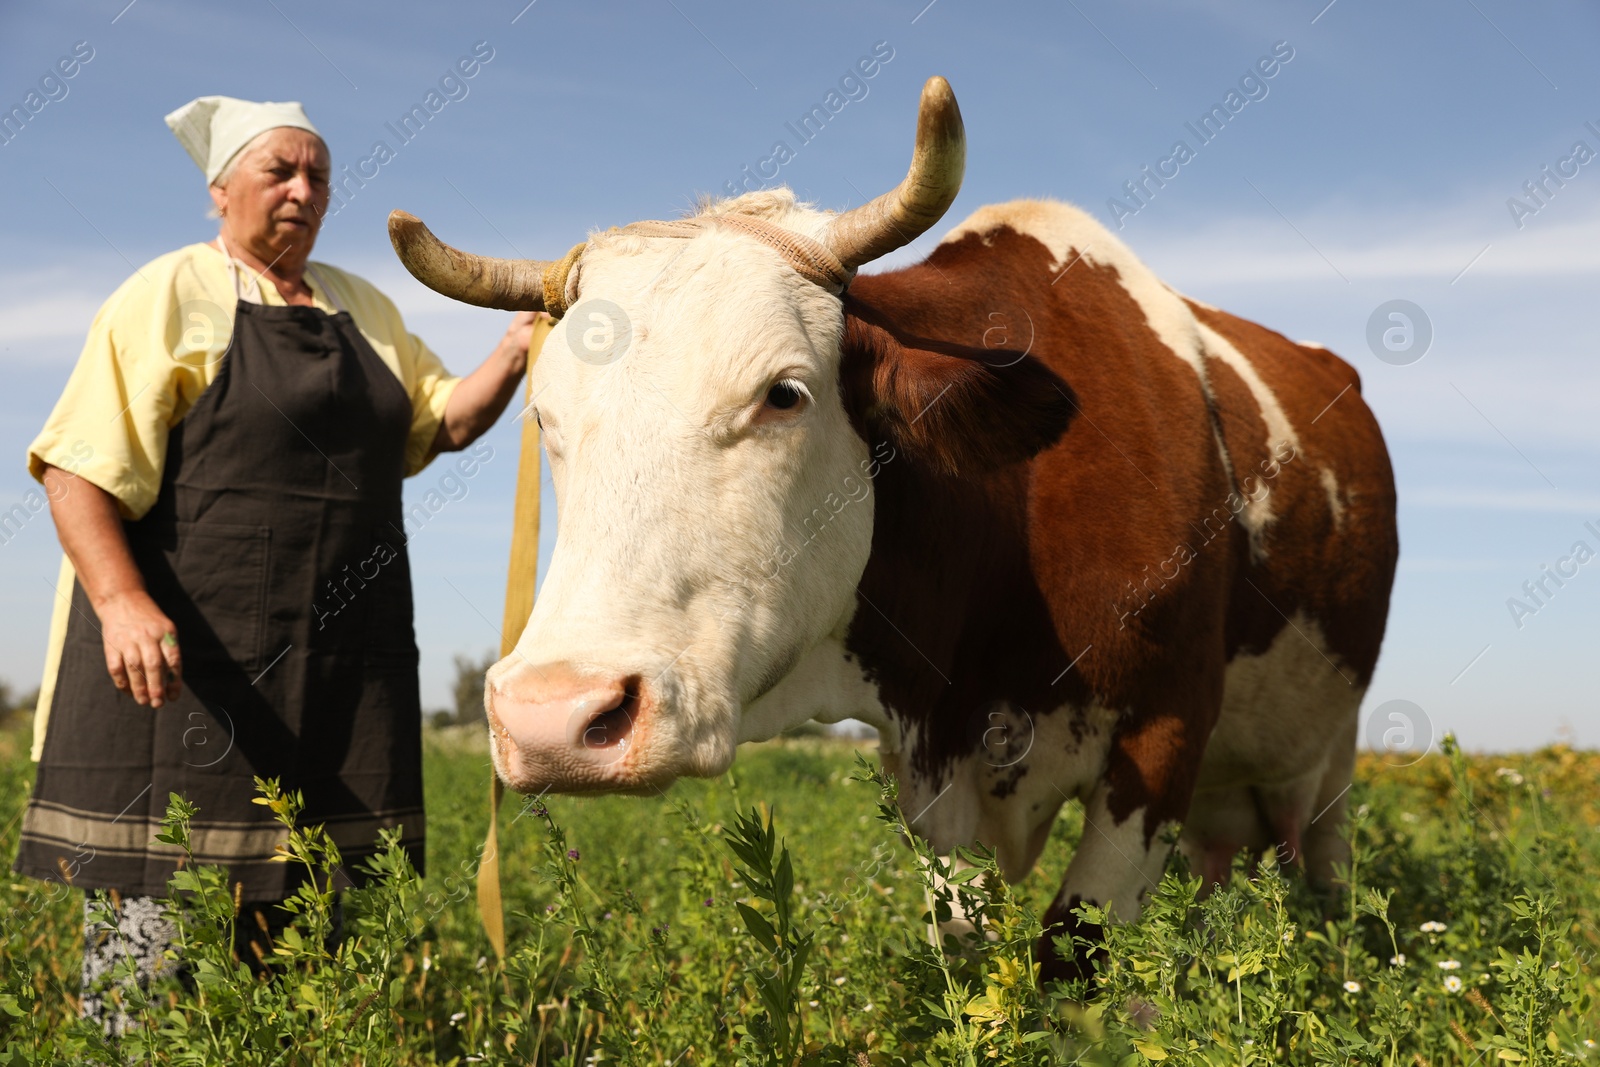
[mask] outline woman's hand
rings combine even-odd
[[[552,319],[546,312],[518,312],[493,352],[477,369],[459,382],[447,403],[433,446],[434,453],[464,449],[491,427],[516,394],[517,386],[527,368],[535,323]]]
[[[147,593],[141,590],[116,594],[97,606],[108,672],[118,690],[129,691],[139,704],[159,708],[163,703],[180,696],[182,663],[175,627]]]
[[[174,626],[149,595],[129,549],[116,500],[98,485],[60,468],[46,464],[43,479],[60,541],[74,567],[77,577],[99,618],[107,669],[118,689],[131,692],[137,703],[157,707],[178,697],[181,690],[181,657]]]
[[[520,375],[526,368],[534,323],[542,319],[548,320],[550,316],[545,312],[522,311],[515,314],[511,323],[496,348],[494,357],[505,363],[510,374]]]

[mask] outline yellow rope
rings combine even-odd
[[[535,418],[523,418],[505,607],[500,651],[502,658],[512,653],[531,613],[537,576],[540,512],[540,453],[539,430]],[[503,904],[501,894],[497,823],[505,787],[491,765],[489,826],[478,869],[477,897],[484,930],[498,958],[503,961],[506,953]],[[529,371],[551,329],[550,321],[541,319],[534,324],[529,347]],[[531,372],[526,392],[528,404],[532,401]],[[581,244],[568,255],[573,261],[582,248]]]

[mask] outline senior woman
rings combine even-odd
[[[254,776],[273,777],[305,797],[304,823],[324,823],[344,855],[338,883],[349,886],[383,828],[403,827],[402,843],[419,869],[423,860],[420,710],[400,482],[442,452],[468,446],[503,413],[524,371],[535,315],[519,314],[489,358],[464,380],[451,377],[382,293],[360,278],[309,258],[329,201],[330,152],[298,103],[262,103],[203,97],[167,116],[168,125],[206,175],[221,224],[216,240],[187,246],[141,267],[100,309],[65,391],[29,454],[30,471],[46,486],[66,559],[40,715],[49,715],[15,869],[33,877],[117,891],[119,933],[86,923],[84,1012],[118,1033],[128,1022],[98,987],[125,943],[148,978],[172,937],[158,905],[179,857],[154,839],[171,792],[199,806],[190,828],[196,861],[226,865],[245,906],[236,945],[245,962],[257,965],[299,873],[273,856],[282,835],[267,808],[252,804]]]

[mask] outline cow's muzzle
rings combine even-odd
[[[534,665],[512,658],[490,670],[484,692],[497,769],[505,782],[520,793],[636,791],[654,784],[641,753],[647,710],[640,676],[610,676],[582,673],[564,662]]]

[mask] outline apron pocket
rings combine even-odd
[[[186,673],[255,672],[261,669],[263,628],[269,567],[270,527],[217,523],[177,523],[176,543],[163,553],[175,586],[166,598],[156,597],[177,626]]]

